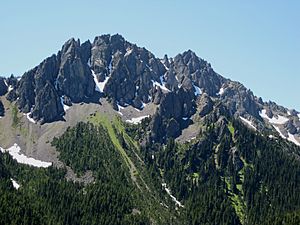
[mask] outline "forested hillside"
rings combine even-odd
[[[299,148],[289,143],[268,138],[264,135],[258,135],[244,126],[238,121],[234,120],[230,121],[224,120],[220,126],[208,123],[208,128],[198,140],[184,145],[179,144],[170,139],[166,146],[154,146],[150,144],[142,149],[148,166],[160,172],[171,188],[177,198],[184,202],[186,211],[185,220],[189,224],[299,224],[300,196],[300,175]],[[153,161],[152,153],[155,157]]]
[[[0,153],[0,172],[1,178],[0,183],[1,187],[0,204],[0,223],[3,224],[150,224],[150,218],[162,224],[168,223],[173,216],[168,210],[164,210],[157,199],[155,204],[146,208],[145,205],[153,201],[146,193],[144,197],[150,199],[143,203],[143,197],[140,191],[131,180],[128,168],[111,141],[107,132],[101,125],[95,126],[90,123],[80,123],[74,128],[68,129],[62,137],[53,141],[53,143],[61,153],[61,160],[71,167],[79,176],[87,171],[92,171],[94,182],[87,185],[80,183],[74,183],[65,179],[66,170],[62,169],[56,169],[51,167],[47,169],[39,169],[19,164],[12,160],[11,155]],[[10,178],[16,180],[20,186],[17,191],[13,186]]]
[[[170,139],[164,144],[146,142],[140,145],[139,141],[149,125],[149,119],[144,120],[141,124],[135,125],[126,124],[119,119],[109,120],[103,115],[96,114],[91,116],[88,123],[80,122],[73,128],[68,128],[61,137],[54,138],[52,144],[60,154],[59,158],[80,177],[90,171],[94,182],[87,184],[65,180],[66,169],[50,167],[45,170],[19,164],[8,154],[0,154],[0,224],[7,224],[250,224],[300,224],[300,174],[299,147],[277,138],[271,138],[266,134],[259,134],[250,130],[238,121],[231,118],[221,117],[217,121],[207,119],[196,139],[182,144]],[[20,187],[15,190],[11,179],[17,181]]]

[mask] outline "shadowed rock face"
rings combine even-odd
[[[154,117],[150,125],[151,129],[151,139],[160,142],[164,142],[168,138],[172,137],[173,138],[177,137],[181,132],[182,129],[186,127],[187,123],[183,120],[185,120],[193,115],[196,111],[196,105],[195,100],[196,96],[194,96],[189,90],[185,90],[182,86],[180,89],[175,92],[168,93],[162,97],[159,108]]]
[[[2,102],[0,99],[0,115],[1,117],[4,116],[5,110]]]
[[[5,79],[1,77],[0,78],[0,96],[5,95],[7,93],[8,89],[7,84],[6,86]],[[1,117],[4,116],[5,110],[2,102],[0,99],[0,115]]]
[[[81,47],[79,41],[75,41],[74,39],[70,39],[63,47],[61,53],[59,70],[57,78],[57,87],[58,91],[64,95],[70,97],[71,101],[77,103],[83,101],[85,97],[90,97],[93,95],[95,88],[95,84],[93,79],[92,74],[87,63],[87,57],[89,57],[87,48],[90,47],[87,42]]]
[[[35,104],[36,104],[33,109],[32,114],[33,119],[40,119],[42,124],[43,123],[55,120],[64,113],[63,107],[60,101],[60,99],[55,89],[51,83],[47,81],[42,89],[40,89],[35,99]]]
[[[16,89],[16,96],[11,97],[12,100],[18,98],[17,102],[20,110],[25,113],[32,112],[33,119],[42,121],[42,123],[51,122],[60,118],[64,113],[64,111],[60,99],[61,96],[65,96],[73,102],[80,102],[94,94],[95,84],[90,70],[87,61],[90,56],[90,43],[86,42],[80,46],[80,42],[73,39],[69,39],[63,46],[61,51],[57,55],[53,55],[44,60],[40,65],[25,73],[20,80]]]
[[[223,82],[225,82],[225,78],[222,77],[216,73],[214,71],[211,67],[211,65],[204,60],[197,57],[195,53],[189,50],[182,54],[178,54],[174,59],[173,63],[171,63],[170,67],[173,67],[173,71],[175,72],[176,76],[179,81],[183,81],[183,78],[187,78],[193,81],[195,85],[201,88],[202,91],[205,92],[211,96],[215,96],[219,90]]]
[[[166,71],[164,65],[151,53],[144,48],[141,48],[124,40],[123,36],[117,35],[112,36],[106,35],[102,36],[96,37],[93,43],[91,61],[91,66],[95,73],[99,81],[103,82],[108,75],[110,77],[105,87],[104,92],[112,101],[121,105],[130,104],[137,108],[142,108],[143,103],[147,103],[152,99],[153,81],[160,82],[160,78]]]
[[[18,85],[17,92],[18,99],[17,102],[18,105],[20,110],[25,113],[27,113],[31,111],[31,109],[35,103],[35,74],[37,70],[37,67],[25,73],[22,77]]]
[[[205,116],[210,113],[213,109],[213,106],[214,104],[212,100],[207,94],[203,94],[200,99],[198,106],[199,114],[201,117]]]
[[[6,85],[5,80],[4,78],[0,77],[0,96],[2,96],[6,94],[8,90],[8,86]]]
[[[92,73],[93,71],[99,83],[108,80],[103,91],[116,108],[117,104],[124,105],[130,104],[136,108],[142,109],[143,105],[152,101],[156,104],[162,104],[163,117],[169,119],[174,118],[180,126],[180,118],[190,116],[195,110],[195,85],[199,87],[204,91],[213,92],[219,88],[222,78],[213,71],[208,63],[196,56],[192,51],[188,51],[175,57],[174,60],[169,60],[166,55],[163,61],[159,60],[149,51],[128,42],[120,35],[103,35],[95,38],[93,45],[88,41],[80,45],[80,42],[73,39],[68,40],[57,54],[46,59],[38,66],[24,74],[19,82],[15,92],[11,92],[7,99],[16,100],[21,111],[25,113],[31,112],[34,119],[45,123],[56,120],[64,114],[63,109],[60,105],[60,96],[69,105],[81,102],[95,94],[95,84]],[[166,92],[176,92],[170,95]],[[172,121],[172,127],[176,127]],[[45,95],[49,91],[49,96]]]

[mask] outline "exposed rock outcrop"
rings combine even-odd
[[[5,112],[4,106],[1,100],[0,101],[0,117],[3,117]]]
[[[206,115],[212,111],[213,109],[213,104],[214,104],[210,97],[206,94],[203,94],[201,97],[198,105],[199,115],[202,117]]]
[[[77,42],[73,39],[71,39],[67,42],[66,42],[62,48],[60,55],[60,64],[58,74],[56,81],[56,86],[58,91],[64,95],[70,97],[71,101],[77,103],[83,101],[87,97],[91,97],[94,93],[95,89],[95,85],[92,74],[87,63],[88,52],[87,48],[89,47],[88,43],[84,43],[84,46],[81,48],[79,39]],[[83,51],[81,54],[81,49]]]
[[[8,87],[6,83],[5,78],[0,77],[0,96],[2,96],[6,94],[8,90]]]
[[[19,108],[23,113],[29,113],[32,118],[43,123],[51,122],[62,118],[64,114],[64,105],[70,106],[74,103],[78,103],[86,101],[98,101],[100,97],[107,97],[115,110],[119,110],[119,106],[125,107],[130,105],[139,110],[143,109],[150,101],[158,106],[149,127],[151,131],[149,138],[156,141],[165,142],[167,138],[176,138],[189,124],[193,122],[191,118],[195,112],[199,112],[198,118],[203,118],[216,123],[221,116],[250,118],[258,130],[264,129],[268,120],[261,117],[259,113],[262,109],[266,109],[266,113],[270,119],[275,115],[285,116],[289,122],[285,122],[282,127],[292,135],[300,133],[299,113],[294,110],[289,110],[272,102],[264,103],[262,99],[257,97],[248,89],[238,82],[227,79],[216,73],[208,62],[200,58],[190,50],[177,55],[173,58],[169,58],[166,54],[163,59],[159,59],[146,49],[126,41],[120,34],[115,35],[104,35],[96,37],[93,42],[87,41],[82,44],[73,38],[67,41],[56,55],[46,58],[41,64],[25,73],[20,80],[13,77],[7,78],[0,78],[0,95],[6,94],[6,98],[10,101],[16,101]]]

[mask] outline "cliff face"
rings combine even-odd
[[[241,84],[225,78],[215,72],[209,63],[199,57],[193,52],[189,50],[172,58],[166,56],[162,59],[158,59],[149,51],[125,40],[122,35],[104,35],[96,37],[93,42],[87,41],[81,44],[79,40],[71,39],[66,42],[58,53],[46,59],[36,67],[26,73],[18,80],[14,78],[0,79],[0,95],[6,94],[6,98],[11,101],[16,101],[20,110],[41,123],[47,123],[62,119],[65,113],[63,106],[92,100],[97,102],[101,96],[108,99],[115,110],[130,105],[141,111],[149,102],[159,106],[150,123],[151,131],[150,138],[156,141],[163,142],[169,137],[177,137],[183,129],[187,127],[193,122],[190,118],[196,114],[202,118],[210,114],[213,110],[221,112],[225,111],[229,116],[242,117],[254,125],[257,129],[262,130],[266,128],[273,129],[274,124],[268,122],[272,117],[285,116],[288,122],[278,127],[287,138],[289,133],[300,139],[299,113],[294,110],[289,110],[271,102],[265,103]],[[260,115],[262,110],[266,110],[268,118],[264,118]]]

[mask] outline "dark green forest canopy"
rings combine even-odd
[[[128,163],[111,138],[106,127],[98,124],[80,122],[74,128],[69,128],[61,137],[54,139],[52,143],[60,153],[60,160],[73,169],[79,177],[90,170],[93,174],[94,182],[87,185],[65,180],[66,170],[53,168],[40,169],[19,164],[7,154],[0,153],[0,224],[152,224],[195,224],[300,224],[300,175],[299,148],[289,142],[272,140],[251,131],[236,120],[228,121],[226,128],[207,123],[207,129],[194,141],[184,144],[180,144],[171,139],[164,145],[156,143],[148,143],[136,150],[133,143],[140,138],[140,133],[145,131],[147,124],[133,125],[123,125],[125,129],[114,125],[114,132],[118,142],[131,161],[136,165],[136,184],[132,179],[132,175]],[[185,207],[177,207],[162,187],[165,182],[172,193]],[[10,178],[16,179],[21,186],[18,190],[13,188]],[[142,187],[144,181],[151,191],[147,192]]]

